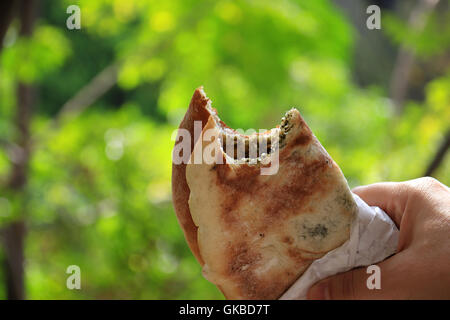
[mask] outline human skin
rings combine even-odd
[[[402,182],[384,182],[356,188],[353,191],[371,206],[377,206],[384,210],[396,224],[400,231],[398,245],[396,254],[377,264],[381,271],[381,289],[368,289],[366,283],[369,276],[365,268],[359,268],[321,280],[311,288],[307,294],[308,299],[450,299],[450,189],[435,179],[428,177]]]

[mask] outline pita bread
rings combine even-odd
[[[312,262],[345,242],[349,238],[350,226],[356,213],[356,206],[343,174],[313,134],[296,109],[287,112],[280,126],[261,134],[243,135],[227,127],[218,117],[209,100],[201,88],[196,90],[187,113],[180,127],[193,133],[193,120],[202,120],[203,133],[212,133],[211,139],[200,138],[192,142],[189,165],[173,165],[173,197],[176,213],[190,248],[203,267],[203,274],[210,281],[218,286],[227,299],[277,299],[295,282]],[[250,148],[262,139],[270,146],[269,151],[259,157],[250,157]],[[278,171],[271,175],[261,175],[261,169],[273,164],[275,157],[279,160]],[[237,155],[234,148],[225,147],[229,140],[246,145],[244,154]],[[203,159],[205,150],[213,150],[213,161],[195,164],[199,154]]]

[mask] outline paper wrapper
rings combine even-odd
[[[357,195],[353,194],[355,200],[358,206],[358,211],[351,228],[349,240],[339,247],[329,252],[321,258],[314,261],[298,280],[279,298],[283,300],[302,299],[306,299],[308,289],[317,282],[330,276],[350,270],[357,267],[367,266],[378,263],[396,252],[399,231],[388,215],[381,209],[377,207],[370,207],[362,200]]]

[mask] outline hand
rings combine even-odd
[[[381,289],[369,290],[366,285],[367,278],[371,275],[366,273],[366,268],[358,268],[320,281],[311,288],[308,293],[308,299],[450,299],[450,189],[435,179],[427,177],[399,183],[387,182],[357,188],[352,191],[360,196],[365,202],[372,206],[377,206],[384,210],[396,224],[400,231],[397,253],[384,261],[377,264],[381,270]]]

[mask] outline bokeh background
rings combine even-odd
[[[286,110],[297,107],[321,142],[342,169],[351,187],[386,180],[400,181],[429,174],[450,185],[450,157],[445,155],[449,147],[450,107],[450,22],[449,0],[362,1],[346,0],[280,0],[175,0],[159,1],[129,0],[86,0],[74,1],[3,0],[0,5],[0,280],[0,298],[63,299],[222,299],[220,292],[202,277],[200,268],[186,245],[171,204],[171,136],[185,112],[194,89],[202,84],[224,121],[234,128],[270,128],[276,125]],[[81,290],[66,289],[66,269],[70,264],[81,267]],[[81,30],[68,30],[66,8],[74,3],[81,8]],[[381,30],[368,30],[366,8],[372,4],[381,7]]]

